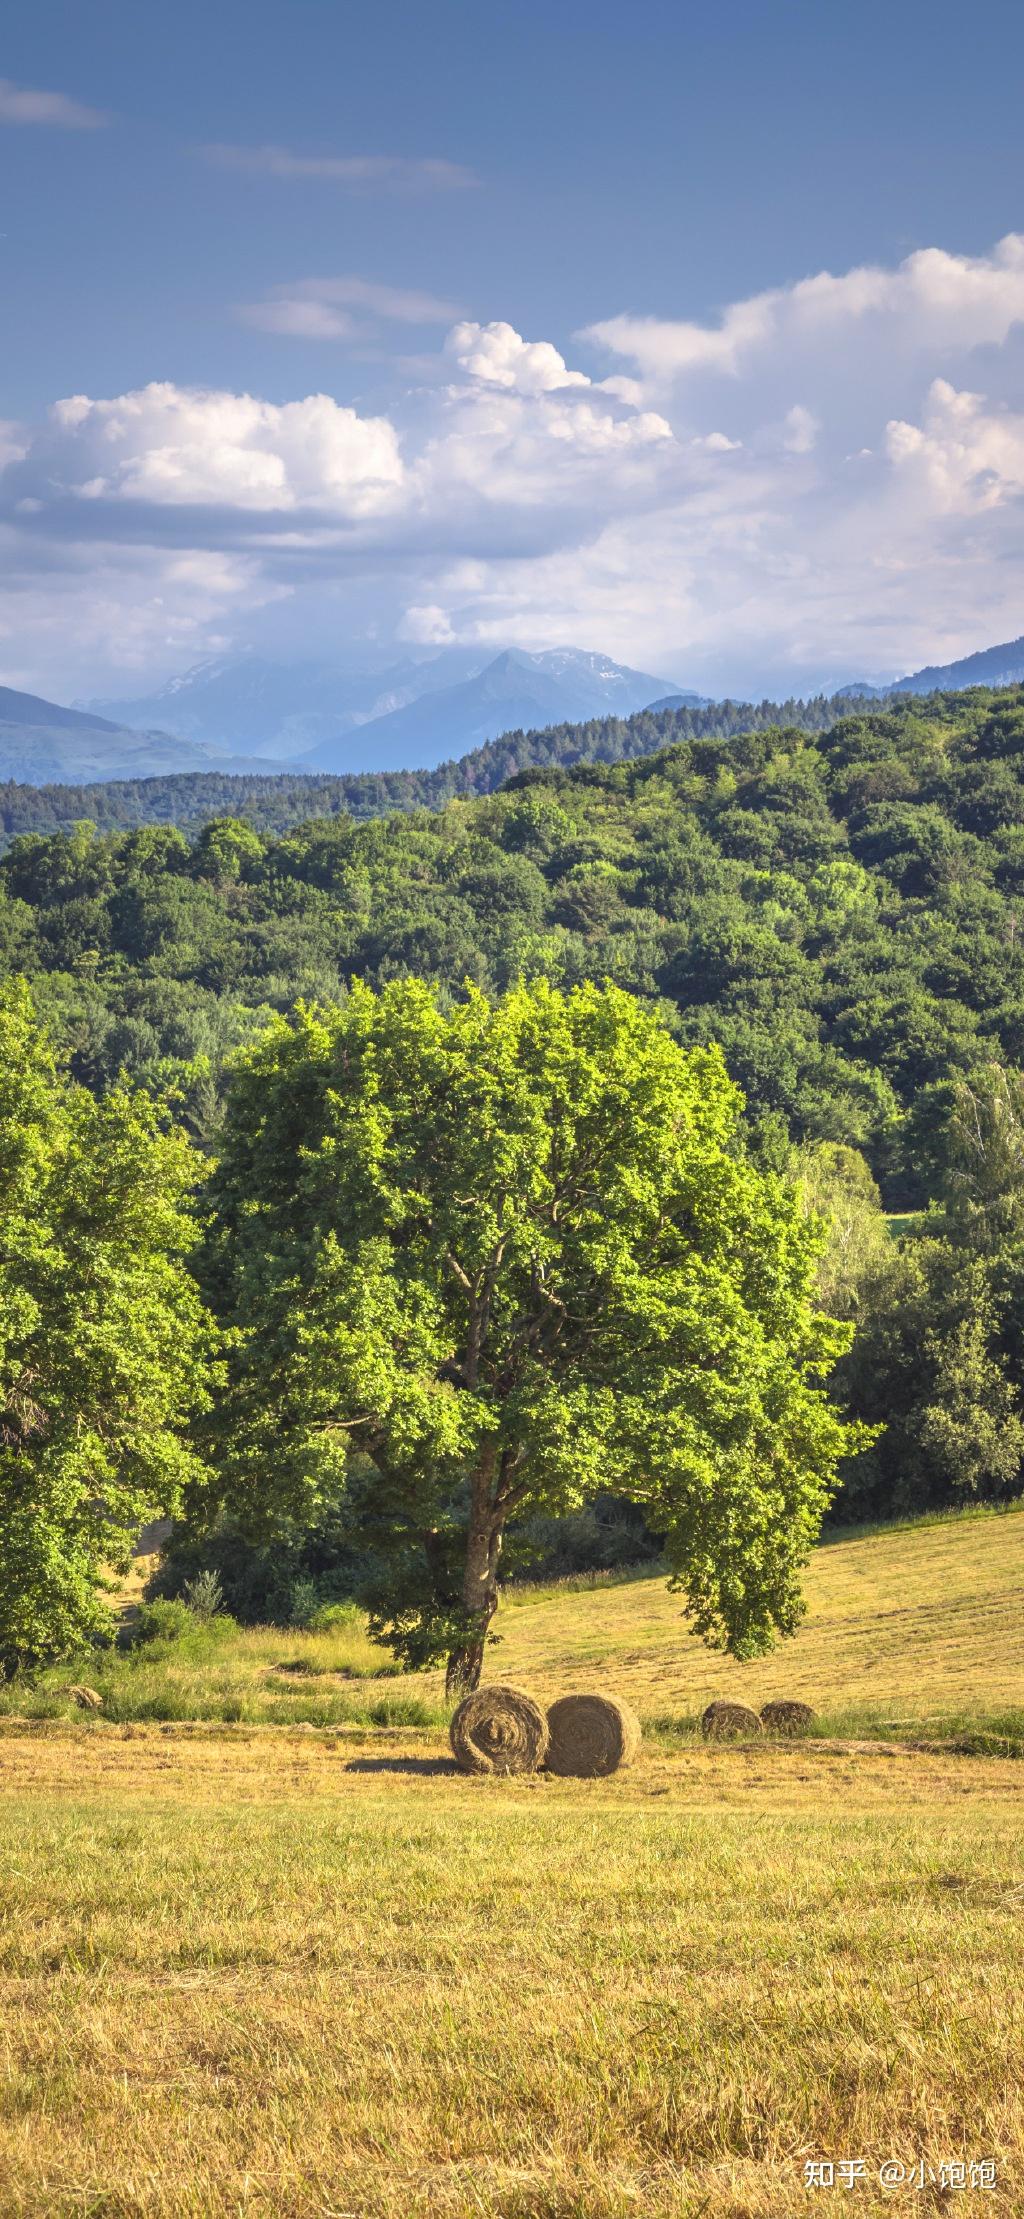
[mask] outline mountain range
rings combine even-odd
[[[1024,681],[1024,636],[1013,641],[983,650],[944,666],[930,666],[900,680],[889,691],[896,693],[926,693],[937,690],[957,690],[978,685],[999,687]]]
[[[153,694],[128,701],[102,701],[65,708],[30,694],[0,686],[0,778],[35,785],[164,777],[189,772],[272,775],[281,772],[340,775],[428,769],[467,754],[506,733],[634,715],[641,709],[708,708],[707,698],[592,652],[568,649],[537,652],[450,648],[355,677],[325,664],[278,664],[248,655],[200,663]],[[1024,637],[941,666],[928,667],[881,689],[859,681],[842,692],[865,699],[1024,680]]]
[[[306,770],[335,773],[431,767],[511,730],[632,713],[671,691],[670,681],[630,669],[600,654],[570,649],[537,652],[452,647],[430,656],[412,657],[377,672],[353,675],[321,663],[275,664],[250,655],[201,663],[149,696],[121,702],[97,701],[88,706],[127,725],[155,726],[230,756],[238,747]],[[681,696],[690,705],[698,705],[700,695]]]
[[[22,691],[0,686],[0,777],[30,784],[170,775],[176,772],[208,771],[224,767],[223,753],[186,741],[167,731],[134,729],[90,711],[67,708]],[[234,771],[267,770],[267,763],[249,758],[233,759]]]

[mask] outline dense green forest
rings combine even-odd
[[[611,981],[656,1007],[683,1046],[717,1042],[748,1103],[743,1146],[755,1166],[794,1173],[835,1227],[821,1282],[825,1305],[860,1328],[835,1384],[853,1414],[887,1431],[848,1466],[841,1500],[848,1516],[1015,1491],[1024,1457],[1024,1081],[1024,688],[905,699],[841,716],[816,732],[773,724],[725,736],[696,733],[631,759],[519,770],[499,792],[373,817],[334,813],[276,833],[229,815],[206,822],[193,843],[173,825],[19,834],[0,861],[0,972],[28,976],[36,1005],[76,1075],[101,1097],[123,1076],[156,1095],[170,1090],[186,1127],[204,1149],[217,1140],[230,1052],[299,999],[337,1006],[356,977],[377,988],[407,976],[428,981],[451,1009],[470,980],[493,996],[520,978]],[[916,1219],[900,1241],[884,1213]]]
[[[999,694],[953,695],[842,719],[820,736],[776,727],[727,739],[693,739],[629,762],[520,773],[496,796],[361,822],[343,815],[307,822],[279,838],[226,818],[208,822],[193,845],[174,827],[100,833],[87,821],[65,834],[18,836],[0,862],[0,965],[27,974],[78,1075],[102,1090],[122,1072],[155,1087],[179,1079],[194,1132],[211,1130],[223,1057],[265,1011],[304,998],[334,1001],[350,979],[419,975],[457,994],[464,979],[500,991],[516,976],[544,973],[564,983],[607,977],[666,1006],[682,1041],[719,1040],[767,1148],[788,1137],[843,1141],[863,1149],[893,1208],[919,1207],[930,1191],[929,1134],[949,1076],[991,1060],[1024,1061],[1024,694]]]
[[[847,703],[844,697],[820,698],[754,705],[725,701],[703,709],[647,710],[627,719],[611,718],[526,732],[515,730],[433,770],[319,775],[296,772],[236,776],[223,773],[195,773],[130,780],[35,786],[0,780],[0,842],[24,831],[62,831],[86,816],[106,830],[168,822],[193,832],[215,814],[233,814],[265,831],[284,831],[314,815],[347,814],[359,818],[424,807],[439,808],[454,798],[490,794],[526,767],[558,767],[584,761],[615,762],[647,754],[670,743],[695,737],[722,736],[781,725],[811,732],[824,731]]]

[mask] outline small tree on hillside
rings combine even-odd
[[[194,1237],[182,1201],[195,1175],[195,1158],[182,1136],[163,1133],[146,1098],[116,1090],[100,1102],[65,1076],[35,1021],[25,987],[0,988],[0,1675],[64,1653],[111,1626],[100,1592],[103,1569],[126,1560],[139,1525],[159,1512],[174,1509],[200,1467],[181,1434],[193,1406],[204,1401],[210,1325],[182,1256]]]
[[[782,1183],[757,1175],[734,1149],[741,1103],[716,1050],[682,1051],[648,1009],[620,990],[519,985],[494,1007],[478,991],[444,1014],[421,983],[403,979],[377,995],[358,986],[339,1010],[278,1021],[234,1074],[208,1244],[207,1285],[236,1338],[228,1392],[219,1411],[223,1499],[254,1528],[305,1518],[346,1484],[352,1519],[378,1564],[370,1591],[375,1628],[412,1663],[447,1655],[449,1689],[475,1685],[496,1603],[499,1554],[507,1521],[538,1511],[562,1513],[603,1489],[634,1499],[660,1533],[699,1632],[739,1654],[754,1653],[799,1618],[798,1575],[830,1495],[838,1457],[858,1444],[819,1385],[850,1335],[815,1312],[811,1288],[819,1236]]]
[[[831,1141],[809,1142],[792,1151],[790,1166],[802,1208],[807,1215],[822,1221],[824,1239],[816,1270],[816,1284],[821,1303],[840,1318],[856,1318],[862,1310],[866,1290],[891,1258],[893,1248],[879,1190],[863,1157],[855,1148]]]
[[[1008,1249],[1019,1252],[1024,1221],[1024,1073],[993,1061],[968,1076],[955,1073],[950,1083],[951,1101],[940,1143],[940,1190],[945,1216],[955,1237],[976,1253],[993,1257]]]

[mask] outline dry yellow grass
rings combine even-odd
[[[1024,1764],[865,1740],[721,1746],[650,1734],[633,1768],[600,1781],[464,1778],[451,1765],[443,1730],[29,1722],[0,1720],[0,2215],[10,2219],[539,2219],[794,2219],[803,2212],[979,2212],[1014,2219],[1024,2210]],[[1022,1516],[860,1538],[820,1552],[811,1570],[811,1617],[797,1641],[756,1667],[708,1657],[683,1631],[678,1601],[656,1580],[512,1599],[497,1668],[543,1692],[600,1678],[653,1715],[693,1715],[712,1694],[805,1694],[869,1709],[990,1715],[1021,1702]],[[876,2170],[887,2159],[928,2165],[994,2159],[998,2185],[987,2191],[881,2190]],[[806,2159],[865,2159],[868,2177],[854,2190],[804,2188]]]
[[[999,2185],[970,2202],[1005,2219],[1024,2208],[1024,2013],[1019,1976],[1024,1890],[1024,1770],[1016,1763],[820,1745],[726,1749],[647,1747],[632,1770],[599,1782],[466,1779],[451,1768],[440,1734],[356,1736],[268,1728],[7,1727],[0,1732],[0,2207],[6,2219],[230,2219],[352,2214],[385,2219],[790,2219],[804,2209],[891,2210],[873,2179],[849,2195],[804,2192],[806,2157],[920,2160],[995,2158]],[[899,2208],[945,2210],[931,2193],[908,2195]]]
[[[808,1613],[798,1633],[766,1658],[744,1664],[707,1650],[687,1629],[680,1599],[658,1577],[580,1589],[568,1601],[564,1591],[519,1589],[503,1605],[497,1625],[503,1640],[489,1653],[488,1672],[526,1686],[548,1699],[574,1685],[608,1685],[647,1717],[696,1717],[713,1698],[730,1697],[758,1708],[775,1695],[805,1699],[827,1715],[857,1710],[880,1719],[983,1718],[1024,1704],[1024,1508],[996,1516],[969,1516],[849,1538],[816,1550],[805,1578]]]
[[[598,1582],[595,1586],[511,1588],[504,1596],[486,1663],[486,1678],[519,1684],[546,1702],[574,1689],[607,1690],[628,1702],[646,1723],[696,1723],[708,1701],[726,1696],[758,1708],[771,1697],[805,1698],[820,1712],[823,1730],[855,1733],[901,1720],[913,1732],[986,1727],[1024,1743],[1024,1510],[1023,1506],[999,1515],[972,1515],[849,1538],[816,1550],[804,1580],[809,1613],[796,1636],[756,1663],[742,1664],[705,1648],[688,1629],[682,1601],[659,1576]],[[42,1674],[38,1685],[0,1687],[0,1714],[72,1715],[68,1681],[86,1678],[102,1692],[106,1716],[118,1722],[201,1718],[263,1723],[441,1724],[445,1715],[442,1673],[398,1674],[388,1653],[370,1641],[359,1616],[322,1634],[271,1628],[215,1628],[184,1643],[154,1643],[128,1656],[113,1652]]]

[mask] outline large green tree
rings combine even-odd
[[[206,1397],[211,1326],[184,1259],[193,1231],[183,1203],[195,1177],[195,1159],[182,1136],[162,1130],[152,1102],[119,1088],[100,1102],[64,1074],[36,1021],[26,988],[0,987],[0,1675],[68,1651],[110,1628],[102,1588],[105,1570],[125,1560],[142,1521],[175,1505],[200,1468],[183,1435],[191,1410]]]
[[[444,1011],[422,983],[400,979],[377,995],[358,984],[341,1008],[276,1022],[235,1072],[213,1202],[206,1266],[209,1289],[234,1337],[229,1386],[218,1412],[223,1499],[254,1528],[306,1518],[347,1485],[352,1518],[378,1552],[374,1622],[400,1655],[421,1663],[448,1654],[449,1688],[476,1683],[496,1602],[499,1553],[509,1520],[577,1507],[600,1489],[634,1499],[660,1533],[699,1632],[743,1655],[794,1627],[800,1612],[798,1575],[829,1498],[838,1457],[856,1443],[820,1385],[850,1334],[816,1313],[812,1290],[818,1234],[783,1183],[757,1174],[737,1146],[741,1102],[716,1049],[681,1050],[651,1011],[615,987],[519,985],[495,1004],[476,991]]]

